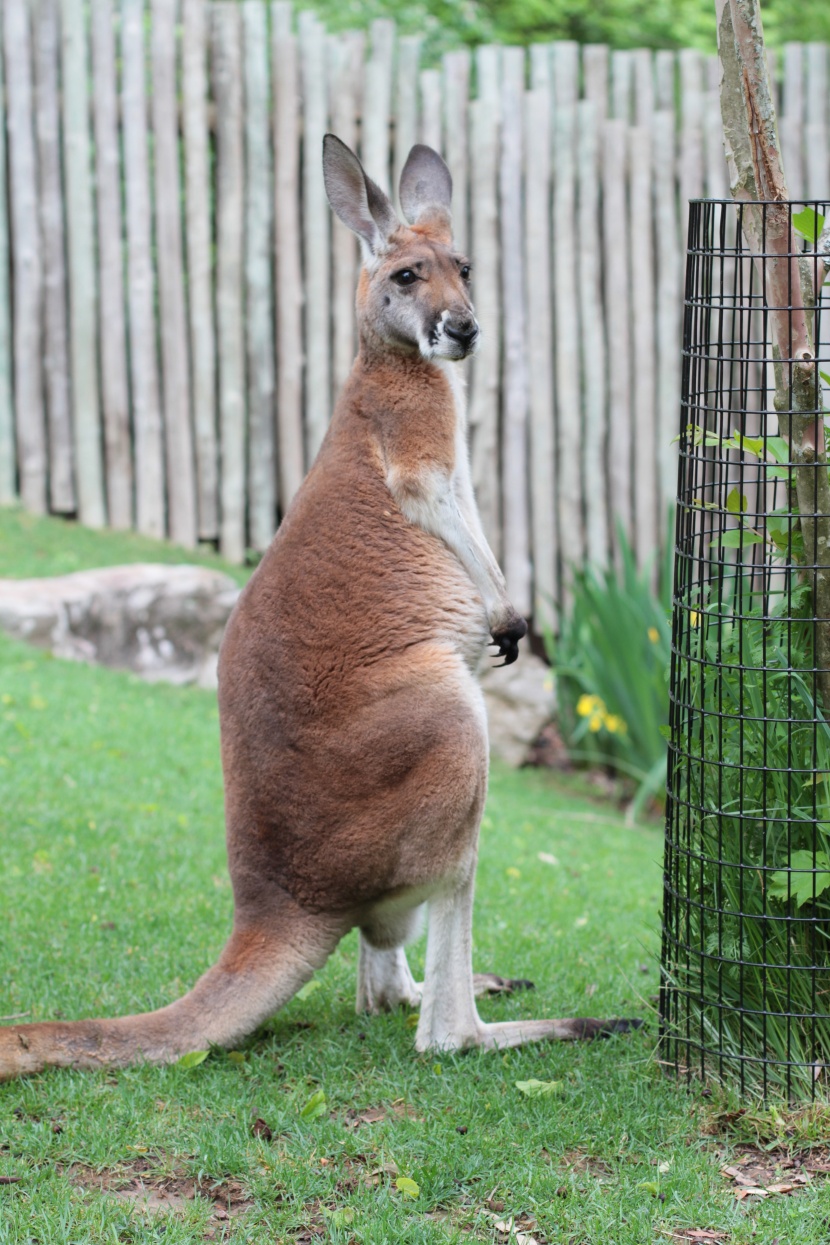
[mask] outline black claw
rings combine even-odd
[[[519,653],[519,642],[527,633],[527,625],[525,620],[518,617],[502,631],[492,635],[492,642],[498,649],[498,655],[503,657],[504,661],[497,666],[513,664],[517,660]]]
[[[618,1034],[622,1034],[634,1031],[642,1027],[644,1021],[640,1018],[633,1018],[625,1019],[619,1018],[602,1022],[602,1026],[597,1032],[595,1036],[599,1038],[606,1038]]]

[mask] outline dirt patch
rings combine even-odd
[[[821,1178],[830,1174],[830,1150],[817,1148],[811,1151],[794,1155],[784,1150],[763,1150],[751,1145],[743,1145],[721,1169],[721,1173],[731,1184],[736,1197],[740,1200],[750,1197],[764,1198],[776,1195],[793,1195],[812,1184],[816,1177]]]
[[[392,1116],[399,1119],[408,1118],[421,1122],[423,1117],[418,1116],[414,1108],[403,1100],[399,1099],[389,1105],[362,1110],[348,1109],[345,1113],[343,1121],[346,1128],[355,1129],[364,1124],[373,1124],[385,1121]],[[337,1113],[332,1113],[332,1118],[337,1118]]]
[[[210,1221],[204,1239],[211,1240],[216,1235],[220,1225],[245,1213],[253,1204],[241,1182],[230,1178],[196,1178],[174,1172],[159,1172],[159,1161],[149,1156],[112,1169],[97,1171],[82,1164],[73,1164],[65,1170],[72,1182],[80,1188],[100,1191],[145,1213],[179,1213],[199,1197],[210,1204]]]
[[[564,1153],[562,1163],[574,1173],[587,1175],[600,1180],[606,1180],[614,1175],[613,1168],[604,1160],[577,1149]]]

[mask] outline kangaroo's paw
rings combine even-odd
[[[356,1011],[377,1014],[402,1006],[416,1008],[420,1006],[424,986],[414,980],[408,965],[404,949],[400,947],[384,950],[375,948],[361,939],[359,961]]]
[[[511,979],[502,977],[496,974],[483,973],[485,974],[474,974],[473,980],[475,996],[510,994],[520,991],[535,989],[534,983],[526,979]]]

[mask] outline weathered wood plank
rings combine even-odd
[[[828,44],[813,42],[805,45],[806,74],[805,79],[805,97],[807,102],[804,131],[805,177],[807,197],[815,199],[827,199],[830,195],[830,151],[828,147],[828,127],[827,120],[828,98]]]
[[[61,0],[64,164],[69,290],[70,357],[78,516],[87,526],[100,527],[106,522],[98,377],[96,274],[90,150],[87,37],[84,0]]]
[[[391,195],[391,149],[390,134],[396,31],[394,20],[379,17],[372,22],[370,30],[371,53],[365,69],[365,88],[362,136],[362,155],[364,167],[384,192]]]
[[[230,561],[241,563],[245,557],[246,537],[245,514],[245,357],[243,299],[244,273],[243,246],[244,228],[244,149],[242,84],[241,12],[237,4],[224,2],[213,5],[211,27],[212,78],[216,108],[216,297],[219,417],[221,457],[220,496],[220,550]]]
[[[218,496],[218,446],[216,426],[216,357],[212,278],[212,241],[209,134],[208,126],[207,29],[205,0],[182,0],[182,120],[184,159],[187,279],[192,408],[196,464],[197,530],[201,540],[215,540],[219,533]]]
[[[608,116],[609,102],[609,49],[606,45],[596,44],[585,44],[582,49],[582,60],[584,84],[584,97],[593,103],[595,124],[599,125]]]
[[[0,17],[0,505],[9,505],[17,497],[14,415],[12,392],[12,343],[9,233],[8,229],[6,159],[6,102],[4,60],[4,22]]]
[[[719,90],[720,63],[717,57],[708,57],[707,62],[707,88],[704,98],[704,111],[703,122],[705,157],[705,192],[707,197],[718,199],[728,197],[728,178],[723,139],[723,129],[720,109]]]
[[[552,65],[553,45],[549,43],[537,43],[531,45],[529,49],[530,65],[530,89],[534,91],[539,90],[552,90]]]
[[[585,510],[585,551],[587,562],[603,567],[608,561],[609,539],[608,493],[606,465],[606,351],[602,301],[601,226],[600,214],[598,130],[594,101],[584,100],[577,104],[577,167],[578,201],[577,231],[584,244],[579,247],[578,268],[579,318],[581,350],[584,423],[583,438],[583,467]]]
[[[121,197],[121,175],[118,124],[118,109],[113,11],[111,0],[96,0],[90,9],[92,42],[93,89],[92,95],[97,199],[98,280],[101,387],[108,524],[115,529],[128,529],[133,524],[133,480],[126,336]]]
[[[680,128],[679,161],[680,209],[682,247],[685,253],[688,222],[688,204],[690,199],[702,197],[704,190],[703,136],[704,76],[703,54],[695,49],[681,49],[678,55],[680,90]]]
[[[357,241],[353,233],[339,221],[332,219],[332,317],[333,321],[332,380],[335,398],[340,392],[351,370],[356,353],[355,292],[359,266]],[[362,76],[365,40],[362,32],[350,32],[331,39],[329,44],[332,88],[332,103],[331,120],[332,130],[352,151],[358,148],[358,123],[362,94]]]
[[[411,148],[418,141],[419,65],[422,41],[420,36],[409,35],[401,38],[398,48],[398,60],[396,74],[394,132],[394,151],[392,184],[395,204],[399,208],[398,191],[400,175]]]
[[[676,54],[669,50],[658,50],[655,54],[655,109],[663,111],[674,111],[676,106],[675,94],[676,88]]]
[[[553,48],[554,116],[553,139],[553,176],[554,298],[558,526],[563,589],[567,593],[573,567],[581,564],[584,552],[582,485],[583,436],[581,404],[580,350],[577,286],[577,261],[575,153],[576,107],[578,96],[578,44],[559,42]]]
[[[527,316],[527,357],[529,384],[529,464],[531,552],[533,571],[533,618],[535,631],[554,630],[558,592],[555,498],[553,338],[551,273],[551,93],[549,87],[538,87],[525,94],[525,205],[523,234]]]
[[[163,537],[165,532],[164,452],[156,347],[155,284],[152,261],[150,177],[149,173],[143,0],[122,0],[121,52],[122,64],[122,109],[127,247],[127,288],[129,327],[129,352],[134,442],[136,522],[137,529],[148,536]]]
[[[782,115],[779,121],[783,163],[789,194],[794,198],[804,194],[803,129],[804,119],[804,49],[802,43],[785,43],[783,60]]]
[[[303,166],[303,225],[305,288],[305,337],[306,359],[305,386],[305,427],[307,466],[316,455],[329,422],[331,397],[330,388],[331,335],[330,330],[330,212],[325,193],[321,157],[323,137],[328,127],[328,94],[326,76],[326,36],[323,28],[311,12],[302,12],[298,20],[302,61],[302,93],[304,120]],[[388,109],[387,105],[385,129],[387,140],[384,159],[388,160]],[[369,168],[370,175],[377,178],[378,174]],[[364,127],[364,144],[368,134]]]
[[[453,181],[453,228],[456,246],[463,252],[468,245],[469,233],[469,198],[468,111],[471,61],[467,48],[445,54],[443,63],[445,156]]]
[[[632,51],[615,49],[611,54],[611,99],[613,116],[630,124],[633,111],[634,64]]]
[[[636,422],[636,434],[633,438],[634,546],[640,566],[644,566],[658,545],[659,536],[657,499],[655,338],[652,207],[652,157],[649,131],[642,125],[629,130],[629,239],[631,286],[632,399]]]
[[[499,419],[501,324],[499,293],[499,231],[498,188],[500,112],[499,85],[501,48],[485,45],[476,52],[478,96],[470,105],[471,250],[475,261],[474,294],[477,317],[482,329],[482,347],[473,362],[469,411],[472,477],[484,531],[497,559],[501,552],[498,423]]]
[[[168,503],[168,529],[171,540],[185,547],[194,547],[197,539],[197,518],[195,462],[190,403],[190,378],[187,319],[184,292],[179,163],[175,20],[177,0],[151,0],[152,30],[152,114],[154,142],[156,243],[160,321],[164,329],[160,334]]]
[[[431,69],[422,71],[419,76],[421,107],[420,141],[438,152],[443,152],[442,113],[442,85],[440,71]]]
[[[652,144],[656,277],[655,295],[656,311],[657,408],[656,433],[660,506],[663,515],[675,500],[677,481],[677,449],[673,441],[679,428],[682,283],[682,261],[674,170],[676,153],[674,111],[660,109],[652,118]]]
[[[500,201],[500,226],[504,359],[502,438],[502,498],[504,549],[503,564],[509,594],[515,608],[524,616],[532,610],[529,546],[529,503],[527,487],[527,421],[528,387],[525,347],[525,299],[522,244],[523,100],[525,77],[525,50],[519,47],[505,47],[502,52],[501,114],[502,122],[499,181]]]
[[[271,257],[273,191],[271,168],[270,122],[270,82],[268,45],[267,12],[261,0],[244,0],[242,5],[246,180],[245,193],[245,251],[248,425],[248,500],[249,543],[254,549],[264,551],[272,541],[277,521],[274,400],[274,336],[272,320],[273,295]]]
[[[605,269],[604,304],[607,349],[608,399],[609,508],[612,525],[619,519],[629,539],[633,541],[632,454],[630,336],[630,274],[626,241],[628,234],[628,214],[626,188],[626,169],[627,127],[624,120],[613,119],[604,122],[602,148],[603,237],[602,251]]]
[[[300,114],[298,51],[292,28],[292,5],[286,0],[277,0],[272,6],[272,65],[274,124],[274,180],[277,402],[277,425],[280,505],[283,515],[302,482],[304,471],[303,401],[302,378],[303,362],[301,249],[299,136]]]
[[[42,281],[37,212],[37,158],[33,128],[32,43],[27,0],[4,0],[3,10],[8,120],[13,298],[14,399],[21,500],[28,509],[41,513],[47,509],[47,454],[41,371],[41,317]]]
[[[43,372],[46,415],[50,510],[59,513],[73,513],[77,507],[74,483],[74,453],[71,422],[67,311],[66,246],[61,159],[59,85],[60,32],[58,0],[38,0],[32,6],[35,79],[39,222],[43,288]]]
[[[634,124],[639,127],[648,127],[655,105],[655,86],[653,53],[648,49],[636,49],[632,53],[634,92]]]

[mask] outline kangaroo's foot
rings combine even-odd
[[[486,995],[508,995],[519,991],[536,989],[534,983],[526,979],[513,979],[505,978],[495,974],[486,973],[473,975],[474,994],[477,998]]]
[[[407,960],[404,948],[380,949],[372,946],[365,938],[361,936],[359,956],[356,1011],[377,1014],[402,1006],[416,1008],[420,1006],[424,986],[413,979]]]

